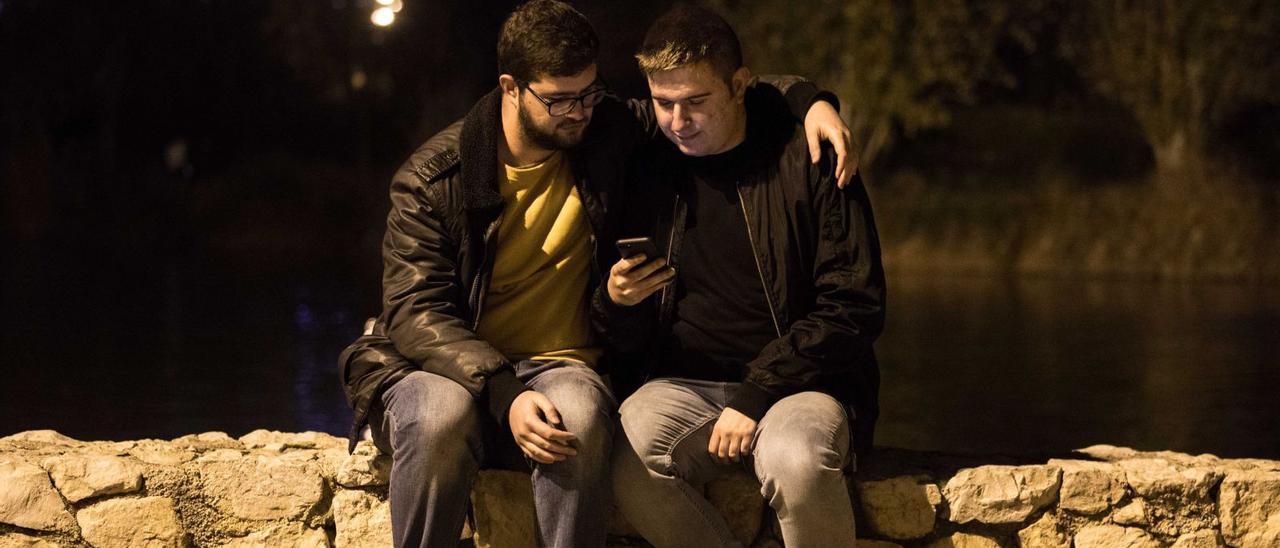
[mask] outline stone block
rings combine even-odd
[[[1017,535],[1020,548],[1071,548],[1071,537],[1065,532],[1058,522],[1053,512],[1046,512],[1031,525],[1019,531]]]
[[[220,548],[271,548],[287,546],[293,548],[327,548],[331,546],[327,533],[323,529],[315,528],[309,528],[302,523],[292,522],[255,531],[244,537],[233,539],[221,545]],[[381,546],[391,546],[389,537],[387,543]]]
[[[10,532],[8,533],[0,533],[0,548],[59,548],[59,544],[46,539],[17,532]]]
[[[1084,514],[1097,514],[1105,511],[1124,497],[1123,471],[1113,464],[1089,461],[1052,459],[1048,464],[1062,468],[1062,483],[1059,496],[1059,507]]]
[[[143,488],[142,467],[129,459],[111,456],[87,455],[64,455],[45,459],[41,464],[49,473],[58,489],[66,499],[74,504],[89,498],[108,495],[135,493]]]
[[[1114,522],[1120,525],[1139,526],[1149,525],[1147,506],[1143,499],[1137,498],[1113,513],[1112,518]]]
[[[356,490],[341,490],[333,498],[333,515],[336,531],[335,548],[384,548],[392,546],[392,533],[389,509],[389,503],[370,493]]]
[[[1243,546],[1246,536],[1253,532],[1254,539],[1263,539],[1269,527],[1280,522],[1280,472],[1252,471],[1231,471],[1223,481],[1220,488],[1218,508],[1222,534],[1228,544],[1234,546]]]
[[[476,548],[534,548],[536,544],[534,534],[535,520],[532,487],[529,474],[515,471],[490,470],[481,472],[471,493],[475,522],[476,534],[474,540]]]
[[[202,492],[216,508],[240,519],[261,521],[284,520],[297,520],[311,513],[325,500],[326,487],[318,464],[305,461],[301,462],[259,455],[231,461],[218,461],[199,464],[198,470],[203,480]]]
[[[933,531],[938,507],[942,498],[940,490],[932,483],[912,477],[895,477],[890,479],[858,482],[856,487],[861,507],[865,515],[866,523],[858,523],[859,528],[865,527],[875,535],[898,540],[908,540],[924,537]]]
[[[381,455],[373,445],[368,443],[361,443],[353,453],[345,458],[337,468],[335,481],[341,485],[348,487],[380,486],[388,484],[392,461],[389,456]]]
[[[84,539],[95,548],[180,548],[186,545],[185,533],[170,499],[161,497],[111,499],[99,502],[79,511],[76,516]]]
[[[1082,528],[1076,535],[1074,541],[1075,548],[1161,548],[1162,544],[1141,529],[1108,525],[1096,525]]]
[[[1184,468],[1163,459],[1133,459],[1118,462],[1118,465],[1124,470],[1126,482],[1141,496],[1147,498],[1170,497],[1194,501],[1204,501],[1209,499],[1211,491],[1222,479],[1222,473],[1209,468]]]
[[[1218,532],[1214,530],[1205,529],[1180,536],[1173,544],[1170,548],[1224,548],[1225,546]]]
[[[962,470],[947,482],[942,492],[950,507],[950,520],[956,523],[968,523],[974,521],[989,524],[1005,524],[1020,523],[1039,510],[1051,504],[1056,500],[1061,480],[1061,469],[1055,466],[1012,466],[990,465]]]
[[[0,456],[0,522],[37,531],[67,531],[73,529],[75,520],[69,512],[63,499],[55,489],[48,474],[39,467],[21,460]]]
[[[926,548],[1001,548],[1000,544],[995,539],[980,535],[961,532],[957,532],[948,536],[936,540],[928,544]]]
[[[347,444],[346,440],[324,433],[314,432],[290,433],[258,429],[239,438],[239,442],[249,449],[271,448],[273,447],[279,450],[290,449],[310,449],[345,448]]]

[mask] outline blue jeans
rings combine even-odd
[[[371,416],[370,423],[376,446],[393,457],[389,491],[393,539],[396,547],[457,547],[468,506],[470,492],[480,467],[520,468],[525,462],[509,431],[501,429],[464,387],[442,376],[417,370],[388,388]],[[525,361],[516,364],[517,377],[532,389],[548,397],[560,413],[565,429],[578,436],[578,455],[555,464],[535,464],[532,475],[539,545],[550,547],[604,547],[611,510],[609,463],[616,401],[597,373],[576,361]]]
[[[715,422],[740,384],[667,378],[647,382],[624,402],[621,409],[621,429],[615,442],[613,477],[617,503],[624,516],[648,541],[659,548],[682,546],[710,547],[741,546],[715,508],[703,497],[702,488],[707,482],[739,466],[748,468],[762,483],[761,494],[777,514],[785,546],[855,547],[854,515],[843,472],[851,462],[850,426],[846,408],[831,396],[817,392],[801,392],[777,401],[758,423],[749,456],[740,463],[718,465],[707,450]]]

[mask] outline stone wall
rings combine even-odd
[[[81,442],[50,431],[33,431],[0,438],[0,547],[93,546],[363,547],[391,545],[385,492],[390,461],[365,442],[350,456],[342,439],[319,433],[279,433],[259,430],[237,439],[216,431],[167,441]],[[878,451],[849,484],[857,509],[860,547],[1174,547],[1280,547],[1280,462],[1138,451],[1097,445],[1060,458],[973,457],[887,449]],[[532,546],[532,498],[526,473],[489,471],[482,473],[473,494],[475,545],[501,547]],[[764,505],[754,479],[744,476],[711,484],[707,494],[726,515],[738,537],[755,547],[780,547],[776,522]],[[615,546],[646,546],[620,518],[615,518],[610,543]],[[472,537],[470,523],[463,538]]]

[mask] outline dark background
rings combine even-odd
[[[1138,3],[1121,21],[1104,18],[1106,2],[970,1],[926,11],[885,2],[716,2],[740,31],[753,69],[802,74],[837,92],[860,145],[884,243],[890,288],[890,324],[878,347],[885,373],[881,444],[970,452],[1063,450],[1098,443],[1280,459],[1280,408],[1272,397],[1280,377],[1280,183],[1280,76],[1277,10],[1265,2],[1188,2],[1181,11]],[[239,435],[256,428],[345,432],[350,420],[336,377],[336,356],[379,305],[380,241],[389,175],[418,143],[461,115],[496,82],[494,48],[499,25],[515,3],[406,0],[390,28],[370,23],[371,2],[340,0],[85,2],[0,0],[0,313],[0,435],[47,427],[84,439],[170,437],[211,429]],[[581,2],[602,40],[601,70],[621,95],[645,96],[644,84],[630,56],[648,24],[669,2]]]

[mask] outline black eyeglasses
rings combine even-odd
[[[580,95],[573,97],[556,98],[549,100],[541,96],[526,83],[522,85],[527,90],[546,107],[549,115],[555,117],[567,115],[574,110],[576,104],[580,104],[584,109],[594,107],[609,95],[606,85],[602,79],[598,79],[596,83],[591,86]]]

